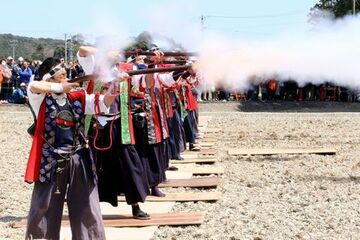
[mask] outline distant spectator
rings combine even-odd
[[[18,59],[18,63],[17,63],[19,67],[21,67],[24,61],[24,58],[23,57],[19,57]]]
[[[69,62],[69,64],[67,68],[66,69],[67,73],[67,77],[70,79],[74,79],[77,75],[77,70],[76,72],[75,64],[73,62]]]
[[[77,77],[84,76],[85,74],[85,73],[81,65],[80,64],[76,64],[75,66],[76,74],[77,72]]]
[[[35,77],[38,73],[39,66],[43,63],[42,62],[38,60],[39,61],[35,61],[35,67],[33,73],[33,74]]]
[[[27,85],[25,83],[21,83],[19,88],[15,89],[15,90],[10,100],[8,101],[11,103],[20,104],[24,104],[28,102],[27,91]]]
[[[29,68],[30,68],[33,74],[34,74],[37,62],[36,64],[36,61],[31,61],[30,65],[29,63]]]
[[[268,99],[268,93],[267,84],[266,82],[262,82],[259,86],[261,90],[261,100],[263,101],[267,101]]]
[[[22,83],[29,84],[30,79],[32,75],[32,72],[26,61],[24,61],[21,66],[21,67],[18,72],[19,76],[19,80],[20,84]]]
[[[8,67],[11,71],[11,77],[9,83],[9,91],[11,91],[9,95],[10,96],[11,96],[13,87],[18,85],[19,83],[17,82],[18,78],[18,67],[15,63],[13,58],[10,55],[7,59],[7,65]]]
[[[12,75],[11,70],[8,66],[8,64],[4,61],[6,60],[2,60],[1,63],[0,70],[2,78],[1,84],[0,99],[1,103],[6,102],[8,102],[7,101],[11,95],[11,91],[10,80]],[[12,57],[8,57],[7,61],[12,60]]]
[[[272,100],[271,101],[275,99],[275,94],[277,89],[278,83],[276,80],[272,79],[269,82],[268,80],[267,86],[268,100]]]

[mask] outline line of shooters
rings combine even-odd
[[[191,90],[198,80],[192,66],[169,68],[175,65],[164,64],[164,53],[152,48],[150,61],[146,61],[146,57],[141,55],[129,56],[127,63],[117,62],[118,53],[110,50],[104,59],[99,59],[98,49],[90,46],[82,46],[77,54],[78,60],[88,77],[68,81],[65,70],[58,59],[50,58],[46,59],[39,68],[39,73],[35,80],[29,84],[28,91],[29,101],[35,122],[29,131],[33,139],[24,181],[34,184],[29,214],[27,220],[26,239],[59,239],[64,202],[66,198],[70,223],[73,239],[105,239],[105,235],[99,201],[108,202],[114,206],[118,206],[118,196],[124,194],[127,204],[131,205],[133,218],[147,220],[151,216],[140,209],[138,202],[144,202],[148,194],[164,198],[165,194],[157,186],[166,180],[165,172],[169,167],[169,159],[182,160],[181,154],[189,144],[189,149],[195,151],[199,150],[195,143],[198,133],[197,129],[198,115],[196,99]],[[104,63],[110,61],[110,66]]]

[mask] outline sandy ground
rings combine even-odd
[[[300,106],[272,109],[264,103],[256,107],[250,104],[243,106],[233,103],[200,104],[201,115],[212,117],[208,127],[224,129],[217,137],[221,140],[215,147],[218,151],[218,157],[224,161],[216,164],[225,168],[222,184],[217,189],[223,193],[223,199],[215,203],[177,203],[174,210],[181,211],[199,210],[207,212],[205,223],[200,226],[178,227],[159,227],[154,239],[270,239],[360,239],[360,233],[360,197],[360,168],[352,169],[359,161],[360,125],[360,113],[356,113],[360,105],[318,105],[316,109],[298,111]],[[32,120],[30,113],[24,108],[8,107],[0,106],[0,150],[1,154],[0,165],[0,239],[22,239],[25,231],[9,227],[13,222],[27,215],[32,186],[23,182],[23,175],[30,143],[26,130]],[[231,157],[226,154],[227,149],[237,147],[317,148],[324,147],[334,148],[339,152],[334,156],[306,155]]]

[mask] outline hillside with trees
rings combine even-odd
[[[20,36],[9,34],[0,34],[0,58],[5,58],[13,55],[13,51],[12,44],[15,43],[15,58],[22,57],[29,60],[42,60],[48,57],[52,57],[54,56],[60,58],[65,56],[65,41],[60,39],[42,38],[35,38]],[[72,35],[71,39],[67,39],[69,49],[67,54],[76,53],[80,45],[84,44],[84,37],[80,34]]]
[[[15,43],[15,60],[20,56],[28,60],[42,60],[48,57],[54,57],[61,58],[65,56],[65,41],[61,39],[41,38],[35,38],[20,36],[9,34],[0,34],[0,58],[5,58],[13,55],[13,51],[12,44]],[[137,49],[147,50],[156,41],[150,33],[145,31],[139,34],[137,37],[133,37],[132,40],[124,50]],[[68,52],[68,56],[73,55],[75,58],[75,55],[81,45],[89,45],[81,34],[76,34],[67,40]],[[173,39],[161,36],[163,44],[168,46],[159,45],[162,48],[166,47],[171,49],[165,49],[165,50],[176,49],[183,49],[182,45],[175,42]]]

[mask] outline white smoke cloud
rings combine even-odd
[[[261,80],[275,78],[282,80],[292,79],[303,85],[309,82],[316,84],[322,83],[326,81],[330,81],[342,86],[346,86],[356,88],[360,87],[360,79],[358,75],[358,61],[360,54],[360,48],[358,42],[360,35],[360,16],[350,16],[340,20],[334,20],[330,19],[321,22],[315,27],[305,32],[296,32],[296,28],[290,33],[284,34],[271,40],[253,41],[232,41],[228,39],[221,39],[212,37],[212,41],[205,41],[204,46],[201,50],[199,68],[203,74],[205,82],[209,85],[223,84],[232,88],[245,89],[249,82],[249,78],[254,75],[259,76]]]
[[[284,33],[271,39],[249,40],[231,39],[217,32],[211,32],[206,29],[204,34],[200,28],[200,19],[186,16],[198,16],[198,1],[190,5],[185,2],[181,4],[170,3],[158,5],[152,5],[148,8],[149,14],[144,16],[150,27],[144,30],[153,34],[156,43],[165,50],[173,48],[173,44],[162,36],[170,37],[182,45],[188,50],[200,52],[198,67],[203,76],[204,86],[211,87],[220,84],[233,88],[246,90],[249,84],[249,79],[259,81],[274,78],[281,80],[293,79],[301,85],[311,82],[317,84],[329,81],[339,85],[355,88],[360,88],[360,83],[358,75],[358,61],[360,54],[360,47],[357,41],[360,37],[360,16],[351,16],[338,20],[333,20],[332,15],[319,12],[312,23],[316,23],[316,27],[309,24],[307,30],[300,26],[290,32]],[[102,9],[97,8],[90,31],[97,36],[104,36],[97,46],[100,50],[97,62],[105,62],[107,52],[111,49],[122,49],[129,43],[130,37],[126,28],[127,19],[121,19],[117,16],[111,16],[109,9]]]
[[[97,69],[106,75],[101,79],[105,82],[110,82],[113,78],[113,71],[109,71],[112,67],[114,63],[113,58],[109,58],[110,55],[114,55],[115,52],[119,52],[116,58],[120,61],[125,61],[124,57],[120,54],[122,49],[124,49],[131,41],[128,29],[126,23],[126,19],[122,19],[121,14],[114,14],[110,6],[106,5],[94,5],[94,9],[92,13],[89,13],[89,25],[88,29],[83,30],[90,34],[84,34],[86,42],[93,44],[97,49],[95,56],[96,64]]]
[[[181,1],[176,3],[172,2],[151,5],[149,8],[147,17],[150,24],[148,31],[154,36],[154,43],[159,45],[163,49],[173,49],[172,43],[168,41],[163,37],[172,38],[176,42],[181,44],[184,47],[189,50],[197,49],[200,45],[202,36],[200,24],[200,17],[197,12],[199,3],[197,0],[192,1]],[[188,17],[190,16],[199,16],[197,17]]]

